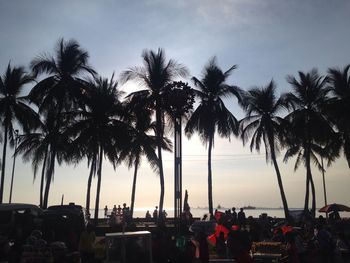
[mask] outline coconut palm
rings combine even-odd
[[[29,96],[31,101],[38,105],[39,113],[46,115],[48,111],[54,120],[53,123],[55,126],[51,128],[51,135],[53,139],[48,149],[49,153],[47,159],[47,171],[45,193],[43,203],[45,208],[47,204],[50,186],[53,176],[56,158],[60,163],[62,160],[61,151],[58,142],[63,140],[67,141],[68,138],[63,135],[65,127],[69,122],[70,115],[66,115],[65,112],[74,110],[79,107],[83,107],[82,102],[82,97],[86,88],[86,83],[79,77],[86,73],[94,75],[95,71],[88,65],[88,53],[80,47],[80,45],[74,40],[64,41],[64,39],[58,39],[54,57],[47,55],[41,55],[33,59],[30,66],[35,75],[47,74],[48,76],[36,84],[30,92]]]
[[[295,170],[302,161],[306,168],[306,192],[305,197],[304,210],[308,212],[309,204],[309,188],[311,188],[312,198],[312,204],[311,213],[315,215],[316,204],[315,193],[315,188],[312,175],[311,164],[312,159],[318,166],[317,154],[322,155],[324,146],[326,145],[329,138],[333,137],[334,132],[323,111],[329,90],[327,87],[327,78],[320,76],[316,69],[307,73],[299,72],[299,80],[292,76],[288,76],[287,80],[292,86],[293,92],[286,94],[286,99],[294,109],[286,117],[290,124],[290,132],[289,148],[286,153],[285,160],[292,156],[297,155]]]
[[[130,215],[132,219],[134,209],[136,190],[136,184],[137,180],[138,170],[141,164],[143,155],[145,156],[152,169],[156,172],[158,172],[158,166],[159,162],[158,158],[156,154],[157,140],[156,136],[149,134],[155,131],[156,126],[154,122],[151,122],[151,111],[143,109],[137,109],[129,104],[129,106],[131,113],[132,118],[131,141],[129,145],[124,149],[121,152],[119,156],[119,162],[125,162],[129,168],[134,167],[134,174],[133,179],[131,199],[130,208]],[[163,142],[162,146],[163,150],[171,151],[171,142],[167,139],[163,137]]]
[[[10,140],[10,146],[13,147],[15,134],[13,125],[16,123],[21,126],[24,131],[27,132],[31,129],[35,128],[37,124],[37,115],[33,109],[26,104],[27,98],[26,96],[21,96],[24,86],[34,80],[33,77],[25,72],[23,67],[11,67],[10,63],[9,63],[5,73],[0,78],[0,118],[3,129],[4,129],[3,141],[3,151],[1,172],[0,193],[0,204],[3,200],[4,185],[6,162],[6,154],[8,139]]]
[[[67,133],[74,138],[72,145],[73,148],[78,147],[81,152],[86,152],[88,158],[92,163],[92,167],[96,165],[95,169],[97,174],[97,184],[94,219],[96,224],[98,219],[99,204],[102,175],[103,156],[106,156],[115,168],[118,156],[118,150],[125,144],[129,143],[129,126],[120,119],[124,113],[122,105],[119,100],[122,93],[117,89],[117,82],[113,80],[113,75],[110,80],[99,77],[91,80],[84,100],[86,108],[73,112],[77,119],[67,128]],[[91,169],[90,174],[94,174]]]
[[[144,50],[142,54],[143,63],[143,67],[136,67],[128,69],[121,74],[121,78],[123,82],[134,80],[138,81],[145,89],[131,93],[128,97],[133,105],[141,105],[141,107],[149,109],[155,112],[156,122],[157,154],[159,162],[160,191],[159,212],[163,211],[164,193],[164,176],[162,158],[162,149],[164,129],[164,106],[163,89],[177,77],[186,77],[189,71],[183,66],[171,59],[167,63],[163,49],[158,49],[157,53],[151,50]]]
[[[251,152],[254,148],[258,151],[260,151],[261,142],[264,142],[265,149],[266,161],[271,160],[274,166],[276,174],[286,219],[289,219],[289,211],[287,201],[284,190],[281,175],[276,158],[276,154],[278,153],[280,143],[283,139],[285,131],[285,120],[281,117],[277,115],[283,110],[287,109],[287,105],[283,97],[277,99],[275,94],[276,90],[276,85],[272,80],[266,87],[258,88],[254,88],[249,91],[244,99],[244,109],[247,116],[240,121],[240,132],[244,145],[251,137],[250,148]]]
[[[224,72],[217,66],[216,60],[214,56],[204,68],[202,79],[200,80],[195,77],[192,78],[194,84],[197,89],[194,89],[195,96],[200,100],[198,106],[194,111],[187,123],[185,129],[186,134],[190,136],[194,134],[194,132],[198,132],[202,142],[208,145],[208,193],[209,213],[213,214],[212,181],[211,156],[214,143],[214,137],[216,130],[220,137],[229,137],[233,134],[237,135],[238,127],[238,121],[230,111],[226,107],[223,98],[229,97],[233,95],[240,99],[241,99],[241,93],[238,87],[229,85],[225,82],[232,72],[236,67],[236,64]]]
[[[36,175],[40,164],[42,163],[40,185],[40,198],[39,202],[41,207],[46,208],[48,203],[49,194],[51,183],[54,178],[54,169],[56,161],[60,164],[64,161],[70,162],[67,155],[67,145],[69,142],[68,138],[60,131],[57,130],[55,112],[50,111],[45,114],[43,121],[39,120],[40,124],[36,130],[23,135],[19,136],[19,143],[15,154],[21,154],[24,161],[32,161],[32,166],[34,174],[34,180],[36,179]]]
[[[347,65],[343,70],[336,68],[329,68],[328,73],[330,84],[331,93],[335,96],[329,100],[328,107],[331,117],[340,133],[342,141],[344,155],[346,158],[350,168],[350,116],[346,113],[350,112],[350,72],[349,74],[350,65]]]

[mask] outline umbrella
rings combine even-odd
[[[320,210],[319,208],[319,212],[323,212],[327,213],[335,211],[342,212],[342,211],[349,212],[350,212],[350,207],[349,207],[345,205],[333,203],[334,204],[327,205],[323,207]]]

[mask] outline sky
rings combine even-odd
[[[175,1],[153,0],[103,0],[99,1],[81,0],[54,1],[40,0],[0,0],[0,74],[4,72],[9,61],[14,65],[22,65],[27,68],[34,57],[44,53],[52,54],[58,38],[77,40],[81,46],[89,52],[91,64],[101,76],[109,77],[115,72],[116,76],[129,67],[142,65],[141,50],[164,48],[167,58],[171,58],[187,66],[191,76],[201,77],[202,69],[212,56],[216,56],[219,65],[224,70],[235,64],[239,65],[227,82],[247,90],[252,87],[266,85],[272,78],[276,81],[279,93],[291,91],[285,79],[287,75],[296,75],[298,71],[308,71],[315,67],[324,75],[329,67],[343,67],[350,63],[349,52],[350,2],[346,0],[199,0],[179,0]],[[282,206],[274,168],[270,163],[266,163],[263,153],[252,152],[237,138],[224,139],[216,137],[212,163],[214,204],[227,207],[249,205],[264,207],[278,207]],[[207,206],[207,149],[195,134],[190,140],[183,136],[183,189],[188,189],[190,207]],[[56,169],[48,204],[59,204],[63,194],[65,202],[71,201],[84,205],[88,173],[86,160],[75,166],[64,164]],[[102,186],[100,206],[130,203],[133,169],[129,170],[123,165],[114,169],[105,159],[102,171]],[[340,158],[326,171],[326,181],[328,202],[338,202],[350,205],[348,189],[350,182],[350,171],[344,159]],[[18,156],[15,173],[13,202],[32,203],[37,204],[39,197],[39,179],[33,181],[33,174],[30,163],[25,163]],[[302,207],[305,193],[305,170],[302,166],[294,173],[294,160],[283,163],[283,151],[278,158],[288,201],[290,207]],[[159,203],[159,178],[144,160],[139,171],[135,207],[153,207]],[[165,208],[173,207],[173,154],[167,152],[164,156],[165,178]],[[313,167],[313,172],[317,194],[317,207],[324,206],[321,173]],[[4,201],[8,200],[13,151],[9,149],[6,167],[5,190]],[[236,99],[226,100],[227,106],[238,119],[244,118],[244,112],[238,107]],[[139,88],[134,82],[119,87],[129,93]],[[93,183],[92,204],[94,203],[96,179]]]

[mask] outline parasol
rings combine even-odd
[[[327,205],[323,207],[320,210],[319,208],[319,212],[323,212],[327,213],[335,211],[342,212],[350,212],[350,207],[349,207],[345,205],[333,203],[334,204]]]

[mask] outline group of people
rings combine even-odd
[[[151,221],[158,222],[159,219],[161,219],[161,221],[165,221],[168,215],[166,211],[164,209],[163,211],[158,213],[158,206],[155,206],[155,208],[152,214],[152,216],[148,209],[146,212],[145,217],[145,218],[147,221]]]
[[[110,214],[108,214],[108,209],[107,204],[104,209],[104,214],[105,218],[108,218],[108,222],[110,226],[121,225],[121,224],[130,222],[131,219],[130,208],[126,206],[126,203],[124,203],[122,208],[119,204],[118,207],[115,205],[114,205]]]
[[[245,218],[243,208],[237,214],[234,208],[224,212],[216,211],[213,217],[216,224],[214,234],[205,228],[192,232],[186,232],[176,237],[164,235],[163,233],[156,233],[153,237],[155,262],[195,262],[208,263],[211,253],[216,253],[218,257],[227,258],[232,258],[238,263],[251,263],[255,262],[251,253],[258,252],[259,247],[267,253],[267,247],[271,246],[272,251],[278,249],[282,256],[283,262],[298,263],[343,263],[350,262],[350,254],[349,249],[350,242],[349,238],[350,222],[342,221],[334,223],[333,219],[327,220],[322,217],[315,219],[305,217],[301,222],[290,225],[286,222],[270,217],[265,213],[256,218],[251,217]],[[207,225],[213,222],[208,215],[208,220]],[[202,227],[206,226],[202,219]],[[348,250],[347,254],[343,252]]]
[[[246,216],[243,208],[240,208],[240,210],[237,214],[235,206],[234,208],[233,206],[231,211],[231,209],[229,209],[224,212],[220,212],[217,210],[215,210],[214,216],[217,221],[220,222],[226,222],[232,225],[237,225],[241,228],[245,228],[246,222]]]
[[[297,263],[337,263],[350,262],[350,256],[349,252],[350,244],[349,240],[344,233],[349,230],[349,225],[341,225],[339,220],[335,225],[332,220],[327,220],[321,216],[316,220],[311,219],[303,221],[296,225],[292,226],[286,223],[276,227],[277,222],[266,214],[262,214],[257,220],[252,217],[248,217],[245,223],[239,221],[239,215],[235,224],[233,213],[226,212],[224,213],[216,213],[215,219],[220,227],[214,235],[214,241],[217,254],[223,256],[235,258],[235,262],[242,263],[254,262],[250,254],[253,243],[258,244],[262,241],[264,245],[269,244],[277,245],[273,242],[278,242],[288,259],[286,262]],[[348,251],[346,255],[342,253]]]

